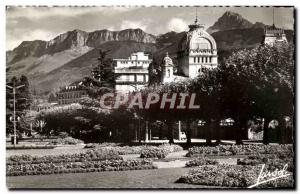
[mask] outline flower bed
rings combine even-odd
[[[188,150],[187,157],[197,156],[202,155],[239,155],[260,154],[275,154],[279,152],[286,153],[293,153],[293,147],[291,144],[273,145],[261,145],[252,144],[248,145],[221,145],[213,147],[202,146],[198,147],[193,147]]]
[[[99,144],[92,143],[85,145],[84,149],[85,148],[102,149],[107,150],[112,150],[116,152],[120,155],[135,154],[140,154],[145,147],[148,147],[146,146],[121,146],[115,143],[105,143]]]
[[[31,164],[50,163],[71,162],[78,162],[91,161],[112,160],[116,160],[123,159],[117,153],[111,150],[88,150],[88,151],[84,153],[72,154],[53,155],[38,157],[39,156],[23,155],[17,155],[8,157],[6,163],[9,165]]]
[[[226,165],[209,165],[201,166],[195,169],[192,169],[188,174],[181,177],[175,182],[180,183],[185,183],[192,184],[205,185],[225,187],[231,187],[246,188],[256,183],[261,168],[260,166],[238,165]],[[294,181],[292,176],[288,176],[286,177],[271,181],[267,183],[259,185],[258,187],[263,188],[268,187],[272,188],[277,187],[281,188],[284,187],[293,187]]]
[[[63,138],[59,138],[50,140],[48,144],[53,145],[72,145],[81,144],[85,143],[81,140],[70,137],[67,137]]]
[[[105,142],[103,143],[89,143],[84,146],[84,148],[96,148],[111,147],[116,147],[121,145],[118,143]]]
[[[101,147],[96,149],[99,149],[112,150],[120,155],[135,154],[139,154],[143,151],[142,150],[146,148],[148,146],[118,146],[114,147]]]
[[[157,147],[155,146],[145,146],[147,145],[139,146],[121,146],[117,144],[113,143],[104,143],[102,144],[88,144],[84,147],[87,148],[101,149],[108,150],[112,150],[116,152],[120,155],[135,154],[139,154],[147,152],[149,152],[149,150],[153,150],[150,152],[152,152],[159,149],[158,153],[164,152],[168,153],[175,152],[183,150],[183,149],[181,146],[173,144],[164,144]],[[162,148],[162,152],[161,150]]]
[[[24,149],[52,149],[56,147],[57,146],[51,145],[15,145],[17,146],[13,145],[7,145],[6,148],[7,150],[11,150]]]
[[[293,156],[286,155],[281,153],[277,153],[279,154],[263,155],[252,155],[242,159],[238,159],[237,162],[238,165],[249,165],[254,166],[262,164],[265,164],[267,169],[271,171],[278,169],[282,169],[287,163],[288,167],[287,170],[291,172],[294,172],[294,169]]]
[[[168,152],[165,150],[161,148],[155,147],[148,147],[144,149],[143,149],[141,154],[140,157],[143,158],[156,158],[160,159],[161,158],[165,158],[167,156]]]
[[[174,152],[180,151],[184,149],[182,147],[178,145],[168,144],[164,144],[157,147],[153,146],[151,146],[145,147],[141,152],[141,153],[140,157],[143,158],[165,158],[169,153]]]
[[[58,174],[67,173],[85,173],[90,172],[113,171],[137,170],[148,169],[152,169],[156,168],[150,160],[105,160],[103,161],[96,161],[74,162],[48,163],[44,163],[36,164],[33,163],[17,165],[7,165],[6,172],[7,176],[14,176],[35,175]]]
[[[210,159],[204,157],[200,157],[195,159],[194,159],[187,162],[185,165],[187,167],[201,166],[206,165],[216,165],[220,163],[216,160]]]
[[[181,151],[184,149],[180,146],[175,144],[163,144],[159,146],[158,147],[165,150],[165,151],[169,153]]]

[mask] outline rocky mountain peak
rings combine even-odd
[[[210,33],[216,32],[219,31],[235,29],[240,29],[251,28],[253,24],[239,14],[234,12],[228,11],[226,11],[214,24],[213,26],[209,27],[207,31]]]

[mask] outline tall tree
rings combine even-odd
[[[16,117],[19,118],[18,121],[22,120],[23,117],[29,109],[32,101],[32,98],[30,93],[29,82],[26,76],[22,75],[20,78],[14,77],[10,79],[12,80],[7,81],[7,85],[12,86],[18,86],[25,85],[22,87],[17,89],[15,97],[16,99],[15,106],[16,104]],[[6,130],[8,134],[13,132],[13,124],[11,121],[11,119],[13,115],[13,106],[14,100],[13,93],[12,89],[7,89],[6,92],[6,112],[7,126]],[[26,131],[28,131],[29,127],[29,123],[26,125],[20,125],[20,121],[17,124],[17,132],[20,133]]]

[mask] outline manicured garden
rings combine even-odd
[[[187,156],[194,158],[186,163],[186,167],[196,167],[189,171],[189,173],[180,177],[176,182],[179,183],[227,187],[231,187],[246,188],[256,183],[264,164],[264,172],[275,172],[277,173],[284,169],[284,174],[289,174],[289,176],[283,177],[261,184],[256,187],[263,188],[292,188],[294,184],[293,174],[294,170],[293,158],[294,154],[292,145],[234,145],[230,146],[202,147],[194,147],[189,149]],[[213,156],[222,156],[224,155],[229,156],[247,155],[244,158],[237,159],[237,165],[219,164],[216,160],[207,158]],[[263,177],[262,181],[268,181],[267,177]]]
[[[41,175],[51,174],[74,173],[96,172],[107,171],[118,171],[131,170],[154,169],[155,167],[151,160],[143,159],[145,160],[123,160],[116,152],[109,150],[90,150],[85,153],[66,155],[36,157],[34,157],[28,155],[16,156],[12,156],[7,159],[7,165],[6,172],[7,176]]]
[[[292,145],[220,145],[213,147],[193,147],[188,150],[186,156],[181,162],[186,161],[186,167],[183,174],[178,174],[177,178],[173,180],[173,183],[181,183],[193,185],[197,185],[197,188],[214,187],[212,188],[227,187],[246,188],[256,183],[258,177],[263,164],[265,164],[265,171],[278,171],[282,169],[287,165],[285,172],[292,175],[256,186],[260,188],[289,188],[293,187],[294,181],[293,177],[294,167],[293,158],[294,154]],[[7,157],[6,170],[7,177],[16,176],[47,175],[49,176],[76,173],[102,173],[112,171],[148,170],[152,172],[158,166],[153,163],[164,163],[163,168],[172,168],[167,166],[168,160],[164,159],[169,154],[173,152],[181,153],[183,148],[177,145],[169,144],[165,144],[158,146],[123,146],[119,144],[104,143],[85,146],[84,152],[71,154],[64,154],[37,156],[27,155],[16,155]],[[128,155],[137,155],[136,158],[123,159],[123,154]],[[225,162],[233,157],[235,158],[233,163]],[[222,162],[217,158],[222,158]],[[181,168],[174,168],[176,170]],[[113,177],[115,175],[111,172]]]
[[[290,144],[272,145],[248,144],[250,145],[220,145],[212,147],[203,146],[199,147],[193,147],[188,150],[187,156],[190,157],[194,156],[213,155],[223,155],[227,156],[238,155],[261,154],[275,154],[280,152],[285,153],[291,153],[293,149],[293,145]]]
[[[117,145],[106,146],[98,145],[96,149],[88,149],[83,153],[53,155],[38,156],[24,155],[15,155],[7,157],[6,166],[7,166],[6,171],[7,176],[41,175],[51,174],[74,173],[96,172],[109,171],[139,170],[146,169],[156,169],[152,161],[145,158],[164,158],[169,153],[183,150],[181,146],[176,145],[164,144],[157,147],[153,146],[137,146],[133,147],[125,146],[124,147]],[[141,159],[124,160],[120,155],[129,153],[134,154],[139,153]]]

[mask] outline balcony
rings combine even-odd
[[[119,74],[130,74],[134,73],[132,74],[137,73],[148,74],[149,70],[148,72],[148,69],[140,68],[135,68],[137,69],[131,68],[124,68],[120,69],[114,69],[114,73]]]

